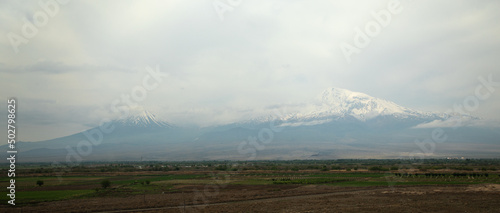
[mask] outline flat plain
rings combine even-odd
[[[348,162],[342,161],[325,162],[321,161],[281,162],[258,161],[250,163],[234,162],[159,162],[137,163],[92,163],[62,170],[49,169],[38,165],[27,165],[18,174],[24,174],[16,178],[16,207],[7,204],[8,196],[2,196],[0,208],[1,212],[333,212],[500,212],[500,172],[496,171],[497,160],[446,163],[441,161],[421,164],[417,166],[402,166],[393,162],[353,160]],[[4,177],[0,179],[2,187],[7,187],[10,178]],[[104,179],[112,184],[108,187],[102,186]],[[37,185],[40,180],[43,184]]]

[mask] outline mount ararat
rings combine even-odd
[[[174,125],[157,118],[154,114],[144,111],[105,124],[109,131],[102,131],[102,126],[90,129],[84,132],[50,140],[35,142],[17,142],[19,162],[52,162],[71,163],[89,161],[124,161],[157,160],[182,161],[187,160],[248,160],[248,153],[241,150],[253,150],[253,159],[267,160],[316,159],[358,158],[396,158],[420,152],[422,157],[434,158],[449,157],[497,157],[500,152],[500,133],[499,128],[473,125],[444,127],[431,127],[427,124],[443,122],[462,123],[473,123],[481,119],[468,115],[463,115],[426,112],[410,109],[389,101],[377,98],[361,93],[338,88],[330,88],[324,91],[317,103],[304,104],[303,110],[291,113],[277,113],[273,116],[259,117],[246,121],[206,127],[187,127]],[[441,133],[441,138],[447,139],[438,143],[429,140],[436,129]],[[7,145],[2,145],[0,149],[4,154],[7,149]],[[423,148],[422,143],[433,148]]]

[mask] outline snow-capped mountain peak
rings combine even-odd
[[[127,118],[118,120],[116,121],[115,122],[123,126],[144,127],[169,127],[171,126],[167,123],[158,119],[155,115],[151,113],[146,110],[141,110],[139,111],[133,111]]]
[[[373,97],[363,93],[350,91],[350,90],[339,88],[327,88],[319,97],[320,102],[308,107],[309,111],[305,112],[300,112],[294,115],[292,120],[299,121],[321,121],[328,122],[333,119],[349,117],[353,117],[361,121],[369,120],[381,116],[389,116],[400,119],[409,118],[437,118],[437,115],[433,113],[422,112],[401,106],[393,102],[378,98]]]
[[[429,112],[420,111],[401,106],[393,102],[371,96],[360,92],[356,92],[340,88],[328,88],[322,92],[315,103],[301,104],[290,107],[293,112],[281,115],[268,117],[261,117],[252,121],[255,122],[266,122],[279,119],[291,126],[312,125],[316,125],[346,118],[354,118],[362,122],[381,117],[388,117],[399,120],[404,119],[429,121],[446,119],[447,115]]]
[[[322,106],[320,110],[321,112],[326,113],[340,115],[351,115],[358,118],[363,118],[367,119],[381,115],[406,114],[414,114],[419,112],[398,105],[393,102],[378,98],[373,97],[363,93],[350,91],[345,89],[335,88],[329,88],[322,93]]]

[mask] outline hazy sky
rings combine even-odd
[[[18,139],[34,141],[54,138],[78,132],[96,126],[104,118],[114,118],[118,115],[111,110],[114,101],[143,85],[145,81],[157,87],[147,91],[147,97],[138,104],[174,124],[199,124],[203,125],[228,122],[263,114],[269,106],[305,103],[315,100],[327,87],[339,87],[389,100],[403,106],[419,110],[442,112],[464,102],[468,96],[474,95],[479,75],[487,79],[491,73],[493,81],[500,81],[500,1],[493,0],[471,1],[452,0],[442,1],[334,1],[258,0],[228,1],[224,0],[186,1],[73,1],[41,6],[38,1],[0,1],[0,99],[6,103],[7,98],[14,97],[18,99]],[[480,100],[478,109],[469,113],[485,118],[500,120],[500,86],[487,100]],[[167,74],[158,85],[146,67],[151,67]],[[344,44],[358,49],[350,55],[350,64],[341,48]],[[6,108],[0,112],[2,126],[6,127]],[[368,33],[369,43],[359,36]],[[5,138],[6,132],[1,130],[0,137]],[[372,13],[379,14],[378,22]]]

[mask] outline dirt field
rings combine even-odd
[[[201,186],[184,186],[180,192],[163,194],[138,195],[125,197],[106,197],[46,202],[20,208],[2,208],[1,212],[155,212],[500,212],[500,184],[482,184],[467,186],[458,185],[440,186],[400,186],[392,188],[386,187],[339,187],[320,185],[293,186],[289,185],[265,185],[247,186],[229,185],[219,190],[211,190],[211,197],[201,197],[195,193],[202,190]]]
[[[500,161],[484,160],[458,161],[451,164],[447,161],[439,160],[431,160],[426,164],[422,164],[418,170],[398,169],[396,160],[359,160],[340,160],[326,168],[327,162],[312,161],[296,162],[255,162],[232,168],[230,163],[208,162],[167,165],[163,162],[140,163],[143,167],[139,168],[134,164],[111,164],[98,167],[91,164],[74,168],[60,176],[53,171],[45,172],[39,167],[26,168],[16,180],[16,207],[8,205],[6,196],[0,199],[0,212],[248,212],[500,212],[500,173],[497,168]],[[9,187],[9,178],[0,178],[0,187]],[[143,171],[145,167],[152,169],[171,168],[166,171]],[[103,182],[112,183],[104,187]]]

